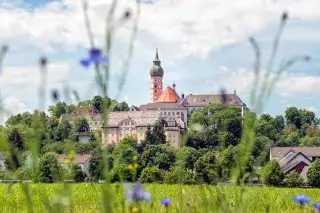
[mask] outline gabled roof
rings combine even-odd
[[[285,173],[286,173],[292,170],[298,165],[302,163],[307,166],[308,166],[312,163],[310,159],[302,153],[300,152],[299,152],[295,154],[290,156],[290,160],[286,161],[286,163],[283,163],[281,166],[283,169]],[[302,157],[299,161],[298,159],[299,155],[301,157]]]
[[[223,104],[224,101],[226,102],[224,104],[234,106],[245,106],[245,105],[236,94],[228,94],[222,95],[222,94],[202,95],[195,95],[189,94],[191,95],[187,95],[180,103],[185,106],[188,107],[203,107],[208,105],[209,104]]]
[[[178,103],[147,103],[149,104],[142,105],[139,107],[141,111],[142,110],[150,110],[167,109],[186,109],[186,108]]]
[[[160,115],[158,111],[150,111],[144,110],[142,111],[135,111],[115,112],[110,112],[108,116],[108,127],[118,127],[120,124],[122,122],[129,119],[133,121],[134,122],[136,126],[146,126],[155,124],[160,118]]]
[[[74,116],[82,116],[88,114],[97,113],[96,109],[92,106],[77,106],[74,111],[72,111],[71,115]]]
[[[294,151],[296,153],[300,152],[304,154],[305,156],[310,157],[320,157],[320,147],[271,147],[271,151],[270,149],[271,155],[273,157],[282,157],[287,154],[290,150]]]
[[[82,155],[76,155],[74,159],[73,158],[73,163],[76,164],[83,164],[91,159],[91,154],[84,154]],[[70,157],[65,155],[58,155],[58,162],[61,164],[65,164],[67,159],[70,159]]]
[[[168,86],[159,97],[156,101],[158,103],[176,103],[179,99],[180,98],[177,94],[175,90]]]

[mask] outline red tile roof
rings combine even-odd
[[[156,102],[159,103],[175,103],[179,100],[179,96],[177,95],[176,91],[172,89],[172,88],[168,86],[163,92],[159,98],[158,98]]]

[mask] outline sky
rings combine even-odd
[[[134,52],[125,84],[119,96],[116,97],[122,72],[123,61],[127,54],[135,20],[137,16],[135,0],[118,0],[113,21],[115,27],[110,58],[110,71],[109,96],[133,105],[146,104],[149,100],[150,70],[157,47],[164,72],[164,86],[170,86],[175,83],[178,94],[216,94],[223,88],[229,93],[235,92],[250,108],[249,95],[253,85],[254,52],[248,38],[254,37],[258,43],[261,51],[262,74],[266,72],[268,61],[272,47],[272,43],[279,26],[281,16],[285,10],[289,17],[284,29],[273,69],[269,70],[271,77],[276,77],[276,73],[282,63],[296,56],[307,55],[311,57],[310,61],[297,63],[281,75],[268,102],[264,105],[264,112],[274,115],[281,115],[289,105],[312,110],[319,116],[320,110],[319,96],[320,92],[320,15],[319,10],[320,0],[165,0],[155,0],[151,3],[142,3],[138,32],[134,44]],[[89,44],[80,0],[66,0],[62,1],[46,0],[0,0],[0,43],[10,47],[3,63],[0,78],[0,95],[4,112],[0,120],[3,121],[8,115],[38,109],[41,104],[39,100],[40,74],[38,63],[40,57],[44,56],[48,58],[48,70],[45,106],[54,104],[50,97],[50,91],[57,90],[60,95],[60,100],[70,103],[76,103],[72,96],[64,95],[66,91],[76,90],[83,101],[101,93],[96,84],[94,70],[81,67],[78,61],[88,55]],[[107,13],[112,0],[88,0],[89,16],[96,46],[103,49]],[[130,10],[133,17],[125,21],[121,18],[124,12]]]

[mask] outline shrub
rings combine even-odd
[[[140,179],[141,182],[146,183],[158,182],[159,183],[163,182],[164,176],[164,171],[159,169],[159,168],[154,166],[152,167],[148,167],[144,168],[141,174]]]
[[[278,186],[282,185],[283,180],[285,175],[284,174],[279,164],[276,160],[271,160],[273,161],[269,161],[264,170],[264,180],[265,184],[269,185],[270,186]]]
[[[301,178],[300,174],[295,171],[291,171],[293,172],[288,173],[285,177],[284,181],[286,186],[291,187],[301,187],[303,185],[304,181],[302,177]]]
[[[32,173],[31,169],[30,169],[27,167],[25,166],[21,166],[23,167],[18,168],[14,174],[14,176],[16,179],[23,180],[31,180],[32,178]]]
[[[82,170],[80,166],[78,165],[72,165],[72,175],[75,182],[84,182],[86,178],[86,173],[83,171]]]
[[[203,183],[212,184],[217,182],[218,178],[218,171],[217,164],[216,155],[214,152],[210,151],[211,152],[208,152],[197,160],[194,166],[195,168],[195,181],[198,183]]]
[[[0,180],[9,180],[13,179],[10,173],[11,172],[5,171],[0,171]]]
[[[182,168],[180,169],[177,167],[173,167],[170,171],[165,173],[164,180],[163,182],[169,184],[194,184],[195,182],[193,177],[193,173],[188,171],[187,170]]]
[[[313,187],[320,187],[320,159],[316,159],[311,165],[307,173],[308,184]]]
[[[124,164],[120,164],[118,165],[112,169],[111,174],[112,179],[111,180],[112,182],[125,181],[133,181],[135,176],[135,172],[131,171],[128,167],[128,165]]]
[[[39,169],[39,173],[37,179],[38,181],[46,183],[53,183],[58,181],[61,180],[61,168],[58,162],[57,157],[55,153],[49,152],[42,156],[41,160],[40,158]]]

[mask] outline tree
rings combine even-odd
[[[14,174],[14,177],[19,180],[31,180],[32,178],[32,170],[30,169],[26,166],[21,166],[23,167],[18,168]]]
[[[144,146],[148,145],[151,145],[153,141],[153,136],[152,132],[151,127],[152,126],[148,125],[145,135],[145,141],[144,139],[143,144]]]
[[[301,178],[300,174],[295,171],[291,171],[293,172],[288,173],[285,177],[284,181],[286,186],[291,187],[301,187],[303,185],[304,181],[302,177]]]
[[[62,141],[70,136],[70,134],[72,127],[69,121],[65,119],[61,119],[58,125],[54,131],[53,134],[54,138],[52,138],[56,141]]]
[[[195,181],[198,183],[203,183],[212,184],[217,182],[218,180],[218,176],[216,155],[214,152],[210,151],[211,152],[208,152],[203,156],[199,158],[196,162],[194,166],[195,168]]]
[[[178,150],[177,156],[178,160],[182,161],[182,164],[185,169],[193,171],[194,169],[194,165],[197,160],[201,157],[201,153],[197,150],[195,148],[191,147],[184,146]]]
[[[116,104],[113,110],[114,111],[129,111],[130,108],[129,107],[127,103],[126,102],[122,102],[117,104]]]
[[[86,178],[86,176],[85,172],[83,172],[80,166],[76,164],[74,165],[72,165],[72,175],[73,177],[75,182],[84,182]]]
[[[285,120],[283,116],[276,116],[275,119],[275,121],[277,129],[282,130],[285,128]]]
[[[307,136],[301,139],[301,143],[300,146],[309,147],[319,147],[320,145],[320,137],[311,137]]]
[[[145,150],[141,156],[141,162],[142,168],[156,166],[160,169],[165,170],[169,170],[170,167],[175,164],[176,158],[176,154],[175,150],[171,147],[167,145],[149,145],[151,146],[147,146]]]
[[[23,139],[24,129],[25,128],[21,125],[14,125],[16,126],[12,126],[6,129],[6,136],[9,144],[11,148],[15,148],[19,150],[20,151],[24,150],[25,147]]]
[[[310,186],[319,188],[320,186],[320,160],[318,157],[311,165],[308,170],[307,175],[308,183]]]
[[[143,183],[155,183],[153,182],[162,183],[163,181],[165,172],[157,167],[153,166],[154,167],[147,167],[143,169],[140,177],[140,181]]]
[[[293,132],[288,135],[289,136],[283,135],[280,139],[276,144],[276,146],[285,147],[295,147],[300,145],[300,134],[297,132]]]
[[[261,156],[263,161],[264,161],[268,153],[269,149],[269,147],[271,147],[273,143],[268,137],[264,136],[259,136],[254,139],[253,147],[252,152],[252,156],[253,154],[254,159],[258,159],[260,155]]]
[[[37,179],[38,181],[46,183],[53,183],[61,180],[62,174],[61,175],[61,170],[62,170],[59,164],[57,159],[57,155],[54,153],[50,152],[43,155],[40,160],[39,167],[39,173]]]
[[[73,123],[74,125],[74,131],[77,132],[89,132],[90,128],[89,127],[88,120],[87,122],[86,118],[81,117],[79,118],[75,118]]]
[[[157,121],[152,131],[152,143],[150,143],[154,145],[165,144],[166,142],[166,138],[164,130],[163,123],[161,121]]]
[[[264,169],[264,181],[267,185],[272,186],[281,186],[285,175],[284,174],[279,164],[276,160],[272,160],[271,162],[270,160]]]
[[[102,151],[99,147],[95,149],[94,149],[92,153],[92,156],[89,162],[89,172],[90,176],[92,179],[98,181],[96,180],[102,179],[103,176],[102,171],[103,166],[102,162],[103,160]]]
[[[103,111],[103,98],[100,96],[94,96],[92,100],[92,103],[93,107],[98,111],[96,112],[102,113]]]
[[[163,182],[167,184],[193,184],[195,183],[193,175],[193,173],[183,168],[180,168],[176,166],[171,168],[170,171],[165,173],[164,180]]]
[[[219,175],[222,180],[227,180],[230,178],[230,174],[232,170],[236,165],[237,155],[237,153],[234,147],[233,146],[229,146],[229,147],[221,152],[220,153],[217,163],[218,165],[218,169]]]
[[[65,110],[66,110],[66,114],[71,114],[76,108],[77,107],[73,104],[69,104],[71,105],[66,105]]]
[[[66,112],[66,106],[67,106],[65,102],[58,102],[57,104],[53,106],[49,106],[49,111],[51,114],[53,116],[57,118],[59,118],[62,116],[60,115],[66,114],[67,110]]]
[[[221,105],[215,104],[211,104],[200,110],[193,111],[191,115],[189,125],[191,128],[190,135],[190,139],[186,145],[196,148],[210,148],[218,146],[227,147],[230,145],[237,145],[240,141],[242,129],[242,120],[241,111],[239,108]]]

